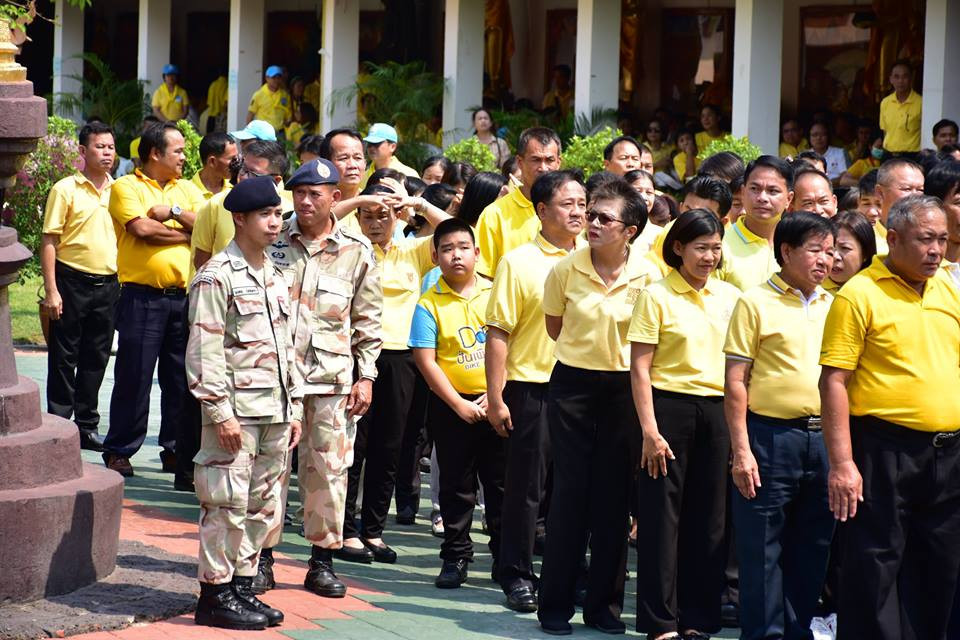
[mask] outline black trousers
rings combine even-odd
[[[599,624],[619,617],[623,607],[628,532],[629,486],[632,476],[632,436],[639,427],[631,396],[629,373],[585,370],[556,363],[549,385],[547,404],[550,445],[554,463],[553,487],[547,525],[548,531],[540,581],[538,619],[545,623],[560,624],[573,617],[575,590],[589,536],[592,556],[587,577],[587,592],[583,617]]]
[[[131,457],[139,450],[146,436],[153,372],[156,367],[161,393],[161,422],[158,444],[164,449],[175,450],[177,432],[183,419],[184,401],[187,387],[184,363],[187,335],[187,299],[184,292],[166,291],[138,285],[125,285],[121,287],[116,317],[118,347],[114,370],[115,381],[110,403],[110,427],[104,442],[105,453]]]
[[[653,394],[655,416],[660,432],[669,444],[676,459],[667,462],[668,475],[653,479],[645,472],[640,473],[639,486],[637,631],[656,634],[693,629],[712,634],[720,629],[720,608],[727,554],[725,536],[726,496],[730,446],[721,397],[706,397],[660,391],[655,388]]]
[[[499,565],[499,579],[504,592],[508,593],[521,584],[533,587],[536,580],[533,564],[533,551],[538,521],[548,469],[551,461],[547,414],[548,383],[508,381],[503,391],[503,397],[510,411],[513,428],[507,439],[507,452]]]
[[[372,403],[366,414],[358,421],[354,449],[354,461],[348,472],[348,482],[343,531],[344,538],[362,537],[372,539],[382,537],[391,498],[393,494],[401,445],[412,398],[415,376],[415,368],[410,351],[382,350],[377,360],[378,375],[373,385]],[[366,460],[366,467],[363,477],[363,502],[361,512],[361,532],[356,527],[356,504],[360,486],[361,472]]]
[[[185,392],[183,411],[183,418],[179,424],[176,436],[176,451],[177,455],[175,475],[180,480],[192,482],[195,466],[193,460],[199,451],[202,428],[202,414],[199,401],[189,390]]]
[[[488,422],[467,424],[440,398],[431,393],[428,409],[439,470],[439,503],[444,525],[444,536],[439,556],[444,560],[473,559],[473,548],[470,532],[476,501],[478,476],[484,488],[485,512],[489,537],[489,549],[495,561],[499,554],[506,451],[506,441],[499,436]],[[463,396],[471,401],[477,396]]]
[[[84,273],[57,261],[55,268],[55,278],[63,305],[62,317],[50,322],[50,337],[46,394],[49,413],[68,419],[73,419],[81,431],[96,432],[99,424],[98,396],[112,347],[115,309],[120,290],[116,275],[103,276]]]
[[[419,461],[427,441],[426,432],[427,407],[429,400],[430,392],[425,380],[419,371],[415,371],[415,379],[412,400],[403,436],[397,470],[395,489],[395,497],[397,512],[407,508],[416,514],[419,510],[421,481]]]
[[[863,501],[858,507],[856,515],[845,524],[838,619],[838,637],[886,640],[945,640],[960,563],[960,436],[935,448],[932,434],[908,429],[868,416],[851,418],[851,430],[854,460],[863,478]]]

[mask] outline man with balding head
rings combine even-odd
[[[838,637],[888,640],[945,638],[960,562],[960,393],[960,292],[944,278],[935,278],[945,254],[948,237],[946,214],[938,197],[911,195],[900,199],[890,210],[887,222],[889,255],[875,257],[871,265],[849,280],[838,293],[827,318],[820,360],[822,371],[820,382],[823,430],[830,466],[828,481],[829,506],[837,519],[845,522],[841,583],[851,586],[840,593]]]
[[[825,217],[830,218],[836,215],[838,208],[838,200],[833,191],[830,180],[827,175],[818,170],[805,168],[798,170],[794,177],[794,188],[793,211],[806,211]]]
[[[896,202],[902,198],[910,195],[923,193],[924,185],[924,175],[920,166],[913,161],[903,158],[893,158],[883,163],[878,172],[875,193],[881,202],[880,221],[884,227],[889,227],[887,222],[890,211]]]

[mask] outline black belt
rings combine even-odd
[[[95,285],[101,285],[117,281],[117,274],[92,274],[71,267],[59,261],[55,262],[55,273],[65,277],[74,277]]]
[[[141,291],[164,297],[172,297],[185,296],[187,291],[183,288],[174,287],[164,288],[158,288],[135,283],[121,283],[121,287],[133,290]]]
[[[929,432],[912,429],[871,416],[851,416],[851,421],[858,423],[866,429],[878,432],[884,435],[900,441],[906,444],[931,446],[935,448],[941,448],[953,446],[960,443],[960,430],[943,432]]]
[[[797,428],[812,431],[822,431],[821,416],[807,416],[790,419],[777,418],[754,413],[748,410],[748,418],[752,418],[759,421],[790,428]]]

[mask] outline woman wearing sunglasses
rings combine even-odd
[[[723,409],[725,355],[723,349],[729,319],[740,294],[736,287],[711,276],[721,263],[723,228],[716,215],[705,209],[692,209],[680,215],[664,240],[663,258],[673,271],[640,293],[629,329],[633,398],[643,433],[638,490],[638,548],[637,631],[646,632],[648,640],[707,638],[720,629],[720,597],[727,554],[724,536],[729,440]]]
[[[574,613],[575,585],[589,534],[592,550],[583,615],[586,624],[609,633],[623,633],[625,626],[620,619],[624,594],[629,491],[632,468],[631,444],[639,427],[630,400],[629,351],[626,334],[634,302],[642,289],[660,275],[655,266],[629,247],[646,222],[648,211],[640,195],[620,178],[593,189],[587,211],[589,246],[573,252],[554,267],[546,279],[543,303],[547,332],[556,342],[556,364],[549,383],[547,408],[554,467],[553,487],[541,581],[538,615],[543,631],[562,636],[571,633],[569,621]]]

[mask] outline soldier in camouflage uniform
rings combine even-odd
[[[186,358],[188,386],[202,408],[201,448],[195,458],[195,490],[200,503],[198,575],[202,587],[195,618],[198,624],[236,629],[260,629],[282,623],[283,614],[258,600],[251,589],[261,547],[281,508],[281,479],[288,463],[289,451],[300,438],[302,409],[302,385],[291,338],[289,293],[283,276],[263,250],[277,238],[281,225],[280,199],[272,180],[263,176],[241,182],[226,198],[223,205],[232,212],[237,235],[225,250],[211,258],[192,281],[189,308],[190,327]]]
[[[366,412],[372,398],[372,383],[376,376],[375,363],[381,348],[381,318],[382,296],[377,263],[370,243],[363,235],[338,224],[330,209],[340,199],[338,171],[328,160],[320,159],[305,163],[286,184],[293,192],[296,217],[287,221],[279,239],[269,250],[270,256],[284,274],[290,287],[292,331],[297,360],[304,382],[304,437],[299,449],[299,489],[304,508],[304,534],[313,546],[305,587],[324,597],[344,597],[346,588],[333,571],[333,551],[342,546],[348,468],[352,465],[356,421]]]

